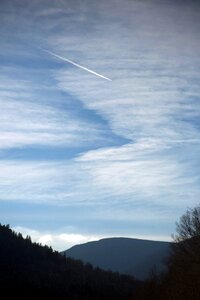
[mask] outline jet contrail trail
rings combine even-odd
[[[91,73],[97,76],[107,80],[109,81],[113,81],[111,79],[104,76],[100,74],[85,67],[81,65],[74,62],[73,61],[63,57],[52,52],[48,50],[41,48],[39,48],[53,56],[58,58],[71,64],[75,66]]]

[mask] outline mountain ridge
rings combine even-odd
[[[112,237],[110,238],[104,238],[97,241],[92,241],[82,244],[76,245],[62,252],[65,255],[74,258],[79,259],[85,262],[91,263],[95,267],[99,267],[105,270],[109,270],[123,274],[131,275],[139,279],[146,279],[153,268],[160,272],[165,270],[165,266],[164,262],[165,258],[169,255],[170,242],[160,241],[144,240],[136,238],[116,237]]]

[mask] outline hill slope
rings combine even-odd
[[[156,267],[156,271],[161,271],[164,269],[164,265],[163,261],[167,255],[168,257],[170,243],[166,242],[151,241],[127,238],[108,238],[75,246],[63,252],[66,256],[82,260],[84,262],[88,262],[103,269],[115,271],[126,274],[134,275],[136,278],[143,279],[147,278],[151,270]]]
[[[1,294],[6,293],[6,298],[10,298],[14,294],[14,298],[27,299],[56,299],[85,300],[106,299],[124,300],[133,299],[133,296],[139,283],[132,278],[127,276],[121,276],[98,269],[94,269],[91,265],[85,265],[81,262],[65,257],[46,246],[44,247],[36,243],[32,243],[30,237],[24,239],[21,234],[17,234],[10,229],[8,225],[4,226],[0,225],[0,282]]]

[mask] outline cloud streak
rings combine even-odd
[[[0,106],[1,110],[0,127],[0,150],[28,147],[69,147],[71,148],[84,146],[86,142],[91,145],[95,142],[102,143],[107,139],[105,131],[105,127],[101,124],[97,125],[94,121],[87,120],[84,116],[80,116],[74,112],[72,105],[68,105],[68,109],[63,109],[62,99],[59,99],[59,92],[56,87],[52,88],[49,83],[44,84],[42,76],[39,81],[34,76],[40,76],[39,72],[34,75],[27,68],[4,68],[0,77]],[[55,104],[54,98],[58,99]]]
[[[52,52],[48,50],[40,48],[44,51],[55,57],[67,62],[73,65],[90,73],[106,80],[111,81],[112,81],[111,79],[100,74],[96,72],[81,65],[76,63],[73,61],[63,57]]]

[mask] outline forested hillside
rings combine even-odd
[[[5,293],[7,298],[14,294],[15,297],[36,299],[64,299],[75,300],[82,299],[93,300],[97,299],[101,300],[106,299],[120,300],[133,299],[135,292],[140,284],[139,282],[128,276],[122,276],[116,273],[102,271],[98,268],[94,268],[88,264],[84,264],[80,261],[67,258],[52,250],[51,248],[34,243],[32,243],[30,237],[24,239],[21,234],[17,234],[10,229],[8,225],[4,226],[0,225],[0,284],[1,294]]]

